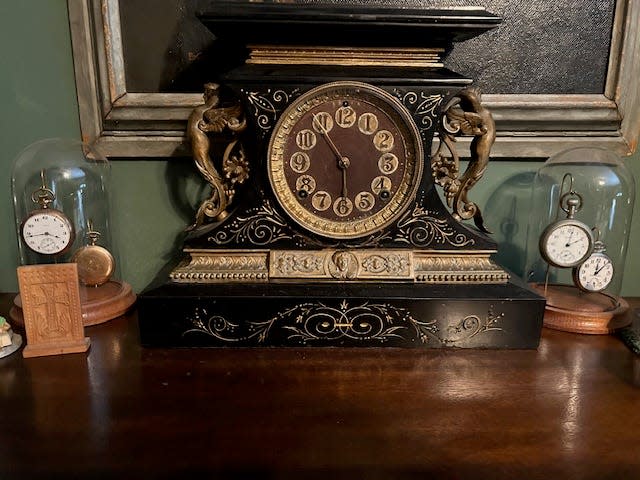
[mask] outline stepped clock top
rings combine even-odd
[[[452,43],[470,39],[498,26],[502,18],[479,7],[427,8],[401,8],[385,6],[354,5],[344,6],[313,4],[298,5],[233,2],[216,3],[215,10],[199,12],[199,18],[218,38],[250,44],[327,45],[427,47],[450,47]]]

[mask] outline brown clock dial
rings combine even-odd
[[[335,82],[312,89],[295,100],[283,113],[274,129],[268,149],[268,174],[273,191],[279,203],[291,218],[307,230],[330,238],[347,239],[365,236],[388,226],[404,212],[413,198],[421,179],[423,164],[423,148],[419,132],[410,114],[397,99],[382,89],[360,82]]]

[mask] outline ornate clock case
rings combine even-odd
[[[147,346],[370,346],[512,348],[536,348],[539,338],[545,301],[513,278],[490,258],[498,246],[488,235],[479,207],[469,199],[469,191],[483,175],[495,135],[494,121],[468,79],[444,68],[442,60],[455,41],[462,41],[495,27],[501,19],[481,9],[441,10],[304,6],[230,3],[215,12],[202,14],[201,21],[222,41],[246,46],[246,59],[205,86],[204,104],[194,110],[187,125],[195,164],[211,188],[187,230],[182,259],[161,285],[151,287],[139,297],[141,340]],[[472,134],[471,160],[462,174],[454,142],[457,134]],[[439,136],[439,146],[432,155],[434,133]]]

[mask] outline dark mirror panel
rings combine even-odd
[[[503,21],[496,29],[456,45],[445,61],[447,67],[473,79],[484,93],[519,94],[529,93],[548,94],[574,94],[603,93],[610,47],[615,0],[483,0],[478,2],[459,0],[371,0],[367,2],[348,0],[291,0],[288,5],[301,5],[360,6],[364,9],[384,6],[402,8],[435,8],[479,6],[502,17]],[[131,92],[201,92],[204,83],[215,78],[216,73],[232,67],[245,54],[234,46],[218,41],[198,19],[195,13],[214,10],[221,3],[214,0],[128,0],[120,4],[127,88]],[[243,32],[237,31],[238,38],[242,40]],[[318,38],[318,44],[326,43]]]

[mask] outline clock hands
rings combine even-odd
[[[595,272],[594,270],[594,275],[597,275],[605,268],[606,264],[607,263],[603,263],[601,267],[599,263],[598,266],[597,265]],[[598,267],[599,265],[599,269]]]
[[[42,232],[44,233],[32,234],[28,234],[27,232],[26,236],[30,238],[40,236],[51,236],[56,238],[60,238],[60,237],[54,234],[52,234],[49,232]]]
[[[331,138],[327,130],[318,119],[317,115],[313,113],[313,122],[327,142],[330,148],[336,156],[338,161],[337,164],[342,173],[342,188],[341,197],[348,198],[347,183],[347,169],[350,165],[350,161],[348,157],[342,155]]]

